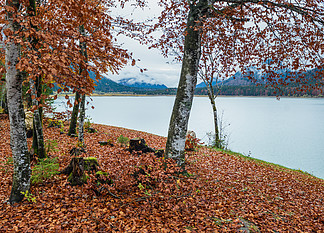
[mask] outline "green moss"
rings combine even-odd
[[[50,119],[48,119],[48,127],[50,127],[63,128],[64,126],[64,124],[62,120]]]
[[[72,172],[71,172],[67,180],[71,183],[72,186],[77,185],[81,185],[87,182],[88,176],[85,174],[81,175],[83,176],[79,178],[78,177],[74,177]]]
[[[85,164],[84,170],[88,171],[93,170],[97,171],[95,170],[97,170],[97,166],[99,166],[97,159],[98,158],[92,157],[85,157],[84,160],[84,166]]]
[[[97,158],[95,157],[86,157],[83,159],[89,161],[93,162],[97,162]]]
[[[108,173],[106,172],[101,171],[97,171],[96,174],[97,175],[101,175],[108,176]]]

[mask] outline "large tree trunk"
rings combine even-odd
[[[201,52],[201,32],[198,28],[201,14],[201,5],[191,6],[188,17],[184,46],[184,54],[179,84],[171,118],[169,126],[168,136],[166,146],[166,150],[165,157],[175,159],[178,165],[184,168],[185,157],[184,152],[187,129],[195,88],[197,81],[197,76],[198,68]]]
[[[80,109],[79,124],[78,141],[82,143],[84,142],[84,128],[85,112],[85,99],[86,95],[84,94],[82,94]]]
[[[76,131],[78,115],[80,102],[80,93],[78,92],[76,92],[75,96],[75,100],[72,112],[70,124],[68,134],[69,136],[76,135]]]
[[[22,193],[30,189],[30,176],[31,172],[30,165],[30,156],[28,152],[27,144],[26,129],[24,117],[24,112],[22,100],[22,83],[23,79],[21,73],[16,69],[16,65],[18,62],[20,54],[20,45],[16,44],[13,39],[11,39],[6,45],[5,57],[6,63],[6,79],[7,97],[9,114],[10,124],[10,142],[13,159],[14,169],[11,193],[9,199],[10,203],[20,202],[25,197]],[[7,12],[8,28],[14,32],[19,30],[19,24],[13,20],[14,12]],[[6,1],[6,5],[15,8],[16,10],[20,8],[20,1],[18,0]]]

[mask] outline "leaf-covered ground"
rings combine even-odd
[[[10,162],[9,123],[6,117],[2,114],[0,122],[0,232],[324,232],[324,181],[309,175],[217,151],[203,147],[196,151],[188,153],[187,169],[189,176],[177,175],[170,164],[167,170],[163,169],[163,159],[155,158],[152,152],[144,155],[130,153],[117,143],[117,139],[121,134],[130,138],[144,138],[149,146],[158,149],[164,147],[166,138],[146,133],[115,127],[92,124],[98,132],[85,134],[86,154],[81,155],[99,158],[100,169],[109,173],[110,178],[115,182],[111,185],[100,187],[92,184],[81,186],[70,186],[65,175],[58,175],[44,183],[31,186],[31,193],[36,199],[36,204],[25,199],[22,203],[11,206],[7,202],[10,192],[12,172],[12,166]],[[49,156],[58,158],[61,170],[68,165],[71,158],[69,151],[77,145],[77,139],[69,137],[56,128],[47,128],[45,122],[45,138],[57,142],[57,151],[52,150]],[[115,146],[100,146],[97,141],[106,141],[110,139]],[[94,187],[99,189],[94,193]],[[143,173],[138,172],[142,168]]]

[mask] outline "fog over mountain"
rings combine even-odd
[[[147,79],[145,80],[140,80],[136,78],[132,77],[134,78],[124,78],[118,81],[117,83],[127,86],[132,87],[142,88],[149,89],[153,89],[151,90],[158,89],[166,89],[167,87],[167,86],[163,84],[159,84],[155,79],[147,77]]]

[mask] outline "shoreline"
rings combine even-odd
[[[130,153],[118,138],[122,135],[129,138],[144,138],[149,146],[156,149],[165,147],[165,138],[140,131],[94,123],[92,127],[98,131],[94,133],[85,132],[86,152],[79,157],[94,157],[98,163],[99,172],[95,171],[96,176],[87,171],[87,186],[71,186],[69,180],[70,175],[58,174],[31,185],[29,194],[21,204],[9,205],[5,200],[0,213],[0,222],[4,227],[4,231],[36,231],[40,229],[49,229],[49,231],[80,232],[85,229],[90,232],[98,232],[127,231],[140,232],[148,228],[155,232],[168,232],[172,231],[183,232],[227,231],[236,232],[246,225],[255,232],[266,232],[272,230],[287,232],[294,230],[302,232],[309,231],[323,232],[324,228],[322,222],[324,181],[315,177],[278,166],[227,152],[218,151],[205,147],[187,153],[186,160],[187,175],[178,174],[171,163],[165,168],[165,161],[156,157],[151,153]],[[69,152],[77,145],[77,138],[67,136],[68,122],[64,126],[64,134],[57,128],[44,126],[45,135],[55,150],[49,151],[49,156],[60,171],[71,164],[71,156]],[[3,180],[0,191],[1,199],[7,200],[12,183],[13,163],[9,156],[10,144],[9,119],[3,119],[0,141],[2,146],[0,174]],[[99,145],[99,141],[111,142],[111,145]],[[32,163],[33,171],[39,167],[39,163]],[[29,138],[29,146],[33,142]],[[110,183],[103,183],[106,179]]]
[[[176,95],[156,95],[142,94],[138,94],[130,93],[132,94],[124,93],[106,93],[104,94],[94,93],[89,96],[86,97],[91,97],[138,97],[176,97]],[[229,98],[237,97],[241,98],[245,97],[250,98],[278,98],[275,96],[252,96],[234,95],[220,95],[216,97]],[[285,98],[289,99],[287,98],[305,99],[309,98],[310,99],[319,99],[324,98],[324,96],[279,96],[278,99]],[[57,97],[63,97],[67,95],[67,96],[72,97],[76,94],[72,93],[61,93],[59,94],[51,94],[50,97],[57,95]],[[208,97],[208,95],[194,95],[194,97]]]
[[[247,156],[239,152],[235,152],[230,150],[226,150],[215,148],[211,148],[210,146],[206,145],[202,145],[201,147],[209,148],[209,149],[225,153],[229,155],[235,156],[247,161],[252,161],[257,164],[263,166],[269,166],[279,170],[282,170],[288,172],[296,172],[305,175],[309,176],[309,177],[318,179],[324,182],[324,178],[318,177],[306,171],[300,170],[302,169],[297,169],[291,168],[278,164],[253,157]],[[105,124],[95,123],[91,123],[98,126],[104,126],[116,128],[121,129],[126,131],[130,131],[148,134],[166,139],[167,137],[139,130],[126,128],[125,127],[109,125]]]

